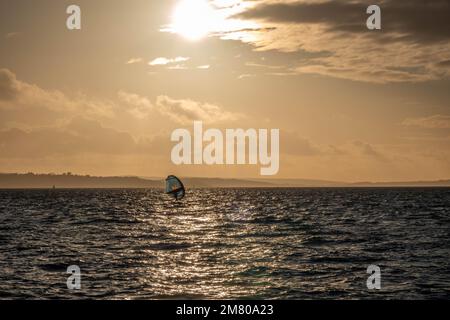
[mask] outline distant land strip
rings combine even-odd
[[[60,174],[43,174],[29,173],[25,174],[15,173],[0,173],[0,189],[49,189],[56,188],[60,189],[105,188],[164,188],[164,178],[148,178],[132,176],[121,176],[107,177],[84,175],[78,175],[70,173]],[[236,179],[214,178],[188,177],[180,177],[187,188],[288,188],[311,187],[450,187],[450,179],[431,181],[387,182],[360,182],[352,183],[305,179]]]

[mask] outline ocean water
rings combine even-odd
[[[450,188],[325,189],[229,189],[189,190],[184,201],[175,202],[160,190],[0,190],[0,299],[211,299],[215,298],[240,299],[450,299]],[[381,290],[367,290],[367,267],[373,264],[381,267]],[[77,264],[81,270],[81,290],[67,289],[67,268]]]

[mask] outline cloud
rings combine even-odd
[[[230,121],[238,119],[240,115],[223,110],[221,107],[213,104],[200,102],[189,99],[175,99],[163,95],[156,97],[156,102],[154,103],[148,98],[134,93],[130,93],[122,90],[118,92],[119,99],[128,107],[128,112],[138,118],[144,118],[148,116],[153,112],[156,112],[178,123],[185,124],[198,120],[210,123],[224,121]]]
[[[125,132],[101,125],[100,122],[82,117],[74,117],[63,124],[25,130],[16,128],[0,130],[0,159],[54,159],[58,157],[75,158],[89,155],[116,156],[161,156],[169,153],[172,145],[168,137],[169,133],[136,138]],[[108,158],[103,158],[103,161],[108,161]]]
[[[434,129],[449,129],[450,127],[450,116],[442,115],[431,115],[433,116],[418,118],[408,118],[406,119],[401,123],[405,126],[414,126],[423,128]]]
[[[238,17],[249,19],[260,19],[273,22],[304,23],[329,23],[333,24],[354,23],[364,15],[365,9],[363,4],[354,2],[346,3],[338,1],[312,2],[281,2],[259,1],[259,5],[250,8],[250,9],[239,14]]]
[[[369,5],[367,1],[325,1],[281,2],[271,3],[266,1],[240,14],[242,18],[259,19],[274,22],[308,24],[325,24],[331,32],[340,31],[348,33],[367,33],[365,22],[367,18],[366,9]],[[382,19],[384,28],[387,32],[385,40],[396,41],[400,40],[389,36],[395,33],[402,36],[401,41],[424,42],[435,42],[446,41],[450,39],[450,28],[448,24],[448,17],[450,13],[450,0],[440,0],[429,2],[420,0],[406,1],[385,0],[379,4],[382,9]]]
[[[346,142],[345,144],[337,146],[335,145],[321,145],[299,135],[298,133],[286,131],[282,131],[281,136],[282,145],[281,146],[281,153],[293,156],[319,156],[320,158],[341,157],[366,157],[373,158],[377,160],[387,160],[380,150],[380,146],[374,146],[371,144],[360,140]]]
[[[129,134],[101,126],[98,122],[79,117],[76,117],[63,126],[57,127],[36,128],[31,130],[12,129],[0,131],[0,150],[3,158],[44,157],[59,155],[77,155],[85,153],[108,154],[119,154],[136,153],[138,147],[136,142]]]
[[[5,37],[7,39],[11,39],[19,36],[23,33],[19,32],[10,32],[6,34]]]
[[[118,96],[120,100],[130,107],[128,110],[130,114],[131,114],[137,118],[144,118],[148,116],[151,112],[153,110],[153,106],[151,102],[148,98],[139,96],[139,95],[120,90],[118,93]]]
[[[251,74],[242,74],[238,76],[239,81],[240,80],[248,78],[254,77],[257,75]]]
[[[313,156],[318,155],[322,153],[319,147],[315,145],[309,140],[300,136],[295,133],[286,131],[282,131],[280,138],[282,142],[280,151],[284,154],[298,156]]]
[[[235,18],[254,21],[261,26],[260,30],[241,31],[235,34],[227,34],[228,38],[238,40],[251,44],[258,51],[274,50],[287,53],[305,53],[305,57],[292,69],[298,74],[313,74],[359,81],[382,83],[397,82],[415,82],[437,80],[450,76],[450,69],[446,63],[450,60],[450,26],[447,21],[450,11],[450,0],[440,0],[429,2],[419,0],[411,1],[384,0],[379,4],[382,9],[382,31],[368,31],[365,24],[367,18],[366,9],[369,3],[365,1],[325,1],[321,0],[297,1],[251,1],[254,5],[239,13]]]
[[[450,60],[446,60],[442,61],[439,61],[437,64],[439,67],[450,68]]]
[[[358,141],[354,141],[353,144],[361,153],[362,155],[372,157],[377,157],[382,158],[382,157],[381,153],[376,150],[375,149],[371,144],[364,142]]]
[[[185,66],[180,64],[176,64],[176,65],[169,66],[168,69],[173,70],[188,70],[189,68]]]
[[[174,121],[183,124],[187,124],[197,120],[203,121],[209,123],[224,121],[230,121],[235,120],[240,117],[240,115],[225,111],[219,106],[212,104],[199,102],[187,99],[175,99],[165,96],[159,96],[157,99],[156,106],[161,113],[169,117]]]
[[[54,157],[77,158],[87,154],[125,156],[135,155],[152,156],[155,152],[158,156],[170,152],[169,141],[166,136],[156,135],[133,137],[130,133],[105,126],[101,122],[117,123],[118,117],[123,115],[123,108],[119,108],[116,104],[106,100],[92,98],[80,93],[69,96],[57,90],[46,90],[35,85],[17,80],[15,74],[8,70],[0,69],[0,159],[45,159],[58,162]],[[128,107],[127,111],[137,118],[146,117],[154,109],[150,100],[121,90],[118,95],[121,102]]]
[[[5,101],[11,100],[15,99],[18,95],[20,90],[20,84],[17,80],[15,74],[14,74],[10,71],[6,69],[0,69],[0,101],[4,100]]]
[[[32,84],[17,80],[15,74],[6,69],[0,69],[0,111],[3,112],[1,120],[5,121],[8,114],[12,120],[28,115],[33,118],[37,112],[58,114],[62,117],[67,115],[74,116],[79,115],[101,117],[113,117],[115,107],[113,103],[105,100],[92,98],[80,93],[74,95],[70,97],[58,90],[46,90]]]
[[[47,126],[56,121],[81,116],[94,119],[108,119],[115,118],[124,111],[139,119],[143,119],[150,116],[152,112],[156,112],[178,123],[187,123],[188,121],[199,120],[210,123],[237,119],[240,115],[223,110],[220,106],[209,103],[198,102],[190,99],[175,99],[165,96],[158,96],[155,103],[149,98],[122,90],[116,93],[121,104],[120,109],[117,103],[102,99],[98,99],[79,93],[70,97],[58,90],[45,90],[35,85],[17,80],[15,74],[8,70],[0,69],[0,125],[10,122],[20,122],[25,123],[29,126]]]
[[[191,59],[188,57],[180,57],[172,58],[158,57],[160,58],[156,58],[148,63],[151,66],[159,66],[171,64],[176,63],[185,62]]]
[[[126,63],[127,64],[134,64],[142,62],[144,60],[141,58],[133,58],[129,59]]]

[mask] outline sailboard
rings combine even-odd
[[[176,200],[181,200],[185,195],[185,189],[183,184],[180,179],[175,176],[171,175],[166,178],[166,194],[172,195]]]

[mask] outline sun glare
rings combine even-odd
[[[199,40],[207,36],[214,27],[215,12],[207,0],[182,0],[178,5],[175,10],[172,17],[172,30],[176,33],[190,40]]]
[[[248,37],[252,34],[249,30],[258,30],[259,26],[256,22],[237,19],[233,18],[233,16],[243,11],[252,5],[242,0],[180,0],[177,4],[171,17],[171,22],[159,30],[162,32],[169,32],[179,35],[188,40],[193,41],[197,41],[210,36],[216,36],[226,40],[233,39],[233,40],[245,38],[242,30],[246,30]]]

